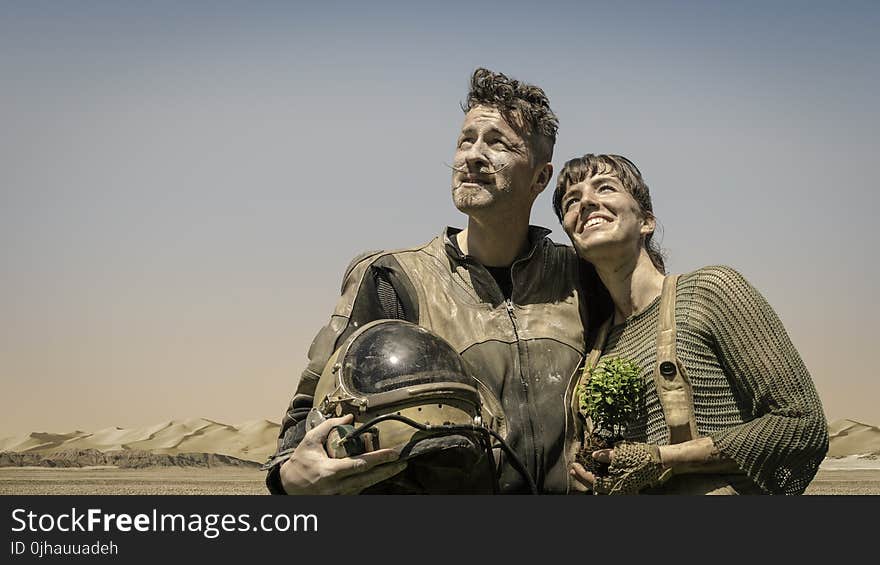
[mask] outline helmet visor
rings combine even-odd
[[[466,368],[463,360],[449,344],[423,328],[409,324],[384,324],[366,330],[351,343],[342,361],[341,375],[344,385],[352,391],[364,395],[380,394],[416,385],[438,383],[459,383],[472,386],[476,384]]]

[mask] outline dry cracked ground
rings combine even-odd
[[[0,469],[0,495],[47,495],[54,494],[73,495],[90,494],[125,495],[162,494],[185,495],[241,495],[266,494],[263,472],[257,469],[223,468],[159,468],[137,469],[91,468],[59,469],[9,467]],[[821,470],[806,491],[807,495],[880,495],[880,469],[857,470]]]

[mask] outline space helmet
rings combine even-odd
[[[509,449],[504,442],[507,426],[499,401],[474,374],[470,366],[447,341],[421,326],[402,320],[378,320],[363,326],[350,335],[329,359],[315,390],[314,407],[307,420],[307,428],[315,427],[323,419],[353,414],[351,425],[337,426],[329,434],[325,447],[331,457],[348,457],[383,448],[394,449],[408,465],[402,473],[364,490],[363,494],[488,494],[498,491],[497,463],[493,448]]]

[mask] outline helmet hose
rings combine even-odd
[[[475,432],[483,437],[491,465],[496,466],[491,450],[491,443],[487,436],[490,436],[496,440],[501,448],[509,458],[513,467],[522,477],[526,482],[531,493],[537,494],[537,488],[533,479],[518,456],[498,433],[486,427],[473,424],[463,424],[453,425],[449,424],[439,425],[426,425],[401,415],[395,414],[386,414],[371,419],[348,433],[338,441],[342,444],[356,440],[361,435],[368,432],[370,428],[381,422],[391,420],[401,422],[422,431],[460,432],[464,431]]]

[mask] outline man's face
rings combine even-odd
[[[452,187],[453,201],[459,210],[469,215],[489,210],[495,213],[510,211],[527,213],[539,191],[532,190],[541,164],[534,163],[531,147],[527,139],[504,119],[499,111],[492,107],[478,106],[467,112],[458,140],[453,164]]]

